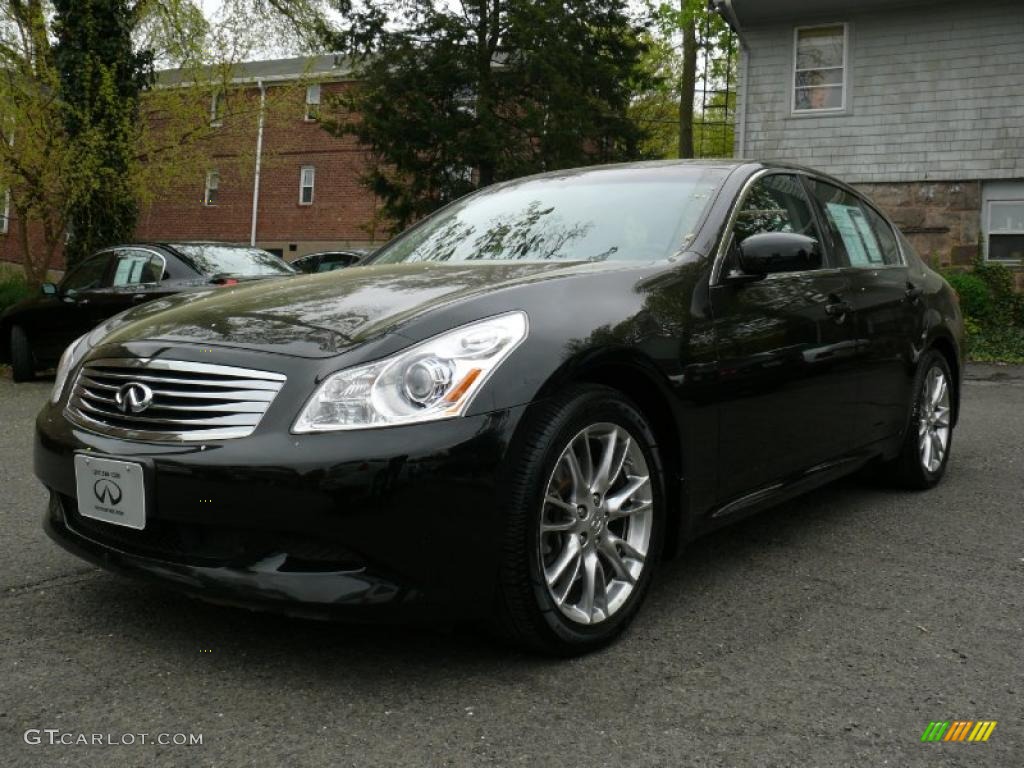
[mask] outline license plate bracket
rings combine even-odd
[[[76,454],[74,458],[78,512],[81,516],[106,523],[142,531],[146,525],[146,483],[144,466],[139,463],[85,454]]]

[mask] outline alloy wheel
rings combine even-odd
[[[948,449],[951,424],[950,389],[946,374],[936,365],[930,369],[924,379],[921,397],[920,418],[918,426],[918,436],[919,454],[922,465],[928,473],[934,473],[941,467]]]
[[[649,468],[639,444],[624,428],[612,423],[595,423],[580,431],[567,445],[557,461],[546,488],[539,529],[542,572],[551,598],[564,616],[577,624],[590,625],[606,621],[623,607],[639,582],[649,550],[654,521],[654,504]]]

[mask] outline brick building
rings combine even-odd
[[[1018,284],[1024,288],[1024,181],[1024,5],[1017,0],[980,0],[972,4],[939,0],[711,0],[740,35],[742,43],[735,150],[741,156],[798,162],[829,172],[865,190],[894,217],[923,255],[945,264],[965,265],[980,257],[1016,268]]]
[[[140,240],[215,240],[258,245],[291,260],[318,250],[370,247],[386,238],[374,229],[376,204],[374,196],[361,185],[360,178],[370,158],[354,138],[336,138],[323,129],[318,120],[322,109],[328,109],[329,98],[351,84],[343,59],[330,55],[238,64],[232,71],[229,90],[210,99],[210,122],[222,126],[223,134],[203,143],[206,166],[192,181],[159,190],[153,200],[141,206],[136,238]],[[0,261],[17,261],[20,250],[19,223],[0,210]],[[157,80],[160,87],[188,87],[183,71],[161,71]],[[226,105],[242,103],[243,108],[231,110]]]

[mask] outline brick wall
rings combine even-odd
[[[271,87],[264,135],[256,241],[262,247],[281,248],[289,259],[320,249],[367,246],[383,237],[373,229],[375,199],[359,182],[370,158],[352,137],[337,138],[327,133],[318,122],[305,120],[305,92],[299,87],[276,93]],[[221,172],[217,206],[204,206],[205,173],[198,173],[191,188],[170,191],[143,209],[138,233],[139,239],[212,239],[249,242],[252,217],[257,130],[253,113],[245,109],[247,126],[225,125],[225,141],[211,145],[209,169]],[[314,200],[310,206],[299,204],[300,170],[306,166],[315,168]],[[347,87],[343,82],[323,85],[324,111],[330,96]],[[240,98],[257,101],[259,92],[251,87]]]
[[[289,260],[310,252],[349,247],[368,247],[386,240],[386,234],[373,227],[377,201],[360,183],[360,176],[365,172],[369,157],[353,138],[334,138],[317,123],[305,120],[305,88],[290,86],[270,86],[268,92],[257,226],[257,245],[281,250]],[[220,240],[247,244],[250,238],[257,134],[258,87],[233,91],[230,96],[236,103],[237,120],[226,118],[219,135],[202,147],[208,157],[207,170],[219,170],[221,177],[217,206],[204,206],[205,170],[196,170],[194,180],[159,188],[153,200],[142,205],[135,238],[142,240]],[[20,222],[13,216],[6,234],[0,234],[0,261],[20,263]],[[317,169],[313,205],[299,205],[300,169],[306,165]],[[322,87],[323,110],[327,113],[329,96],[349,86],[345,83],[325,83]],[[31,231],[32,247],[38,249],[42,240],[38,232]],[[59,256],[53,265],[59,269],[63,263]]]

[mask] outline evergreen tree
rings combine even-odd
[[[59,74],[59,91],[63,123],[72,151],[82,158],[91,172],[91,183],[78,191],[77,197],[69,202],[69,240],[65,251],[69,267],[99,248],[132,239],[138,214],[138,206],[131,180],[138,126],[140,94],[151,83],[153,75],[152,55],[145,51],[136,54],[133,44],[134,8],[125,0],[55,0],[54,32],[58,41],[54,49],[55,64]]]
[[[336,46],[356,56],[356,84],[345,97],[347,115],[324,124],[332,133],[354,135],[379,161],[364,181],[382,201],[384,217],[400,228],[472,189],[532,172],[635,158],[644,132],[627,116],[630,96],[646,76],[639,63],[645,47],[623,0],[397,0],[387,5],[341,3],[347,31],[334,39]]]

